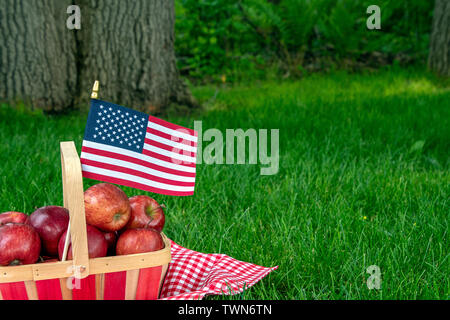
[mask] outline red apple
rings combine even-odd
[[[11,223],[12,224],[7,224],[0,227],[0,266],[7,266],[27,264],[33,264],[38,260],[41,248],[41,241],[39,235],[33,227],[27,224]]]
[[[119,238],[116,245],[116,255],[123,255],[141,253],[150,252],[160,250],[164,248],[164,243],[160,233],[153,229],[149,228],[140,228],[136,229],[129,229],[122,233]]]
[[[87,189],[84,194],[86,221],[89,224],[98,228],[103,231],[108,232],[116,231],[124,227],[130,218],[131,212],[129,201],[125,193],[119,188],[114,185],[106,183],[99,183]]]
[[[38,263],[45,263],[56,262],[61,261],[55,258],[43,258],[43,260]]]
[[[102,257],[106,256],[108,247],[108,245],[103,233],[93,226],[87,225],[88,250],[88,254],[89,258],[93,258]],[[67,231],[61,235],[59,242],[58,249],[59,260],[62,259]],[[69,245],[67,253],[67,260],[72,260],[72,247],[70,237],[69,239]]]
[[[115,253],[115,247],[117,240],[117,232],[106,232],[104,233],[103,233],[108,245],[108,255],[114,255]]]
[[[129,229],[142,228],[149,227],[161,232],[164,226],[165,222],[165,215],[161,205],[159,205],[157,201],[150,197],[145,195],[139,195],[130,198],[131,216],[126,228]]]
[[[27,223],[35,228],[41,238],[44,254],[51,256],[56,256],[58,253],[58,244],[61,234],[67,230],[69,219],[69,211],[63,207],[57,206],[46,206],[38,209],[31,214]]]
[[[8,223],[26,223],[26,222],[28,219],[28,215],[25,215],[27,214],[21,212],[9,211],[10,212],[5,212],[0,214],[0,226],[1,226]]]

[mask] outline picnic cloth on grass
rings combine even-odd
[[[272,271],[279,267],[265,267],[237,260],[224,254],[206,254],[187,249],[177,244],[171,240],[171,250],[172,260],[169,266],[163,285],[161,292],[160,299],[167,300],[186,300],[201,299],[206,295],[211,294],[215,295],[224,294],[237,294],[243,292],[243,290],[252,286]]]

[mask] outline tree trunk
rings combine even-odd
[[[74,63],[75,44],[73,35],[66,27],[67,7],[71,1],[67,0],[51,0],[29,1],[3,0],[0,9],[0,100],[11,104],[22,103],[37,108],[59,111],[72,104],[74,92],[76,75],[76,67]]]
[[[174,46],[174,24],[175,14],[174,1],[160,0],[142,0],[128,1],[106,0],[79,0],[83,18],[82,27],[78,39],[80,59],[82,63],[80,76],[81,82],[81,102],[86,101],[94,80],[98,79],[100,83],[100,97],[107,100],[149,113],[157,112],[171,103],[187,104],[192,107],[195,103],[184,84],[180,79],[176,65]]]
[[[186,85],[181,81],[176,65],[174,46],[174,1],[162,0],[135,0],[131,1],[103,0],[22,0],[2,0],[8,3],[0,5],[0,74],[3,78],[4,86],[0,88],[0,100],[11,102],[21,100],[36,107],[51,111],[65,110],[77,106],[88,106],[88,100],[94,80],[100,80],[99,98],[150,113],[158,113],[172,103],[181,104],[191,107],[197,105]],[[81,12],[81,30],[70,30],[66,27],[67,7],[72,4],[79,5]]]
[[[446,0],[436,0],[433,18],[432,29],[430,39],[430,47],[428,61],[429,68],[439,74],[445,76],[450,76],[450,1]]]

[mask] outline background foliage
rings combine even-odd
[[[282,76],[287,77],[298,77],[306,72],[339,68],[354,70],[365,68],[375,68],[387,64],[405,64],[423,63],[427,55],[433,8],[433,1],[425,0],[409,0],[403,1],[381,0],[297,0],[176,0],[176,52],[181,73],[197,81],[235,81]],[[367,30],[366,21],[370,14],[365,13],[370,4],[375,4],[381,7],[381,30]]]

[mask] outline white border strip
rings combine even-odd
[[[177,160],[184,162],[195,163],[197,158],[188,156],[179,153],[173,152],[157,147],[144,143],[144,147],[143,148],[149,151],[157,153],[171,158],[173,162],[177,163]]]
[[[146,134],[146,138],[169,146],[187,151],[196,153],[197,151],[197,147],[191,146],[181,143],[167,139],[161,137],[147,132]]]
[[[163,132],[172,136],[176,136],[186,140],[197,142],[198,138],[198,137],[189,134],[187,130],[181,129],[176,130],[168,128],[154,122],[148,121],[148,127],[156,130],[159,131]]]

